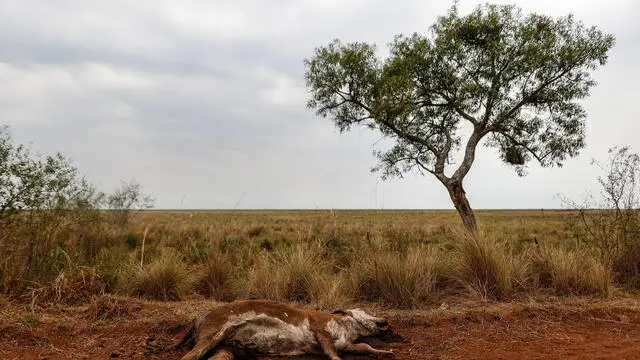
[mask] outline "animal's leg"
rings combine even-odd
[[[211,347],[209,343],[198,343],[200,344],[196,344],[196,345],[193,349],[183,356],[181,360],[197,360],[201,359],[204,355],[217,345],[217,344],[212,346]]]
[[[364,354],[370,354],[378,356],[376,357],[390,356],[394,356],[394,353],[392,351],[378,350],[365,343],[360,343],[358,344],[350,344],[345,347],[344,351],[355,353]]]
[[[315,331],[315,336],[324,353],[332,360],[341,360],[337,353],[331,334],[325,330],[321,330],[316,332]]]
[[[202,358],[210,351],[220,344],[225,339],[228,334],[238,328],[243,323],[239,323],[231,326],[225,326],[217,332],[214,336],[202,338],[197,338],[195,347],[189,352],[183,356],[182,360],[198,360]]]
[[[211,360],[234,360],[234,356],[233,353],[229,351],[224,349],[219,349],[213,356],[208,359]]]

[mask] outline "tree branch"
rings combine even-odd
[[[558,80],[563,76],[567,74],[572,68],[568,68],[561,72],[557,75],[539,85],[537,89],[535,89],[532,93],[525,95],[523,93],[523,99],[519,102],[505,115],[500,117],[498,120],[499,121],[506,118],[507,119],[514,115],[521,107],[531,100],[533,96],[534,96],[544,89],[549,85]]]
[[[538,162],[542,164],[543,160],[546,155],[540,156],[542,155],[538,155],[535,151],[525,144],[516,140],[513,136],[509,135],[507,132],[498,130],[492,130],[492,131],[502,135],[509,139],[512,143],[523,148],[529,152]]]
[[[467,113],[463,110],[455,103],[454,99],[447,95],[441,92],[434,92],[437,94],[443,97],[454,110],[461,116],[472,123],[475,126],[479,124],[479,122],[472,116]]]
[[[473,132],[468,139],[467,144],[465,150],[465,154],[462,162],[458,168],[454,173],[451,178],[457,181],[461,182],[469,171],[475,159],[475,153],[477,145],[481,139],[489,133],[488,129],[480,130],[479,131],[479,127],[475,127]]]
[[[437,158],[436,163],[434,168],[437,173],[442,174],[444,175],[444,171],[445,163],[451,149],[452,144],[452,140],[451,135],[447,132],[445,132],[446,136],[446,141],[445,146],[444,146],[442,151],[438,154],[437,153]]]

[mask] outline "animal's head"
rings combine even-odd
[[[344,318],[349,318],[357,327],[360,336],[372,336],[391,330],[386,319],[372,316],[359,309],[352,309],[350,310],[337,310],[332,313],[340,315]]]

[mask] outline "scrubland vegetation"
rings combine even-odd
[[[169,301],[198,297],[224,301],[247,298],[263,298],[311,304],[327,309],[346,304],[368,302],[394,308],[412,308],[437,304],[450,299],[471,298],[484,300],[543,299],[548,296],[585,296],[606,297],[618,292],[634,292],[640,285],[640,229],[637,191],[638,157],[625,148],[614,150],[608,163],[602,165],[605,175],[600,179],[603,191],[603,203],[567,203],[571,210],[477,211],[481,233],[475,237],[462,230],[456,211],[354,211],[162,211],[142,210],[152,202],[135,182],[123,183],[109,195],[93,189],[63,157],[43,158],[30,156],[23,148],[13,146],[5,136],[0,219],[0,295],[6,299],[41,306],[56,304],[75,305],[100,302],[100,296],[113,294]]]
[[[457,214],[447,211],[147,211],[138,213],[125,225],[111,223],[109,211],[97,211],[94,218],[79,231],[74,213],[59,214],[57,232],[45,226],[35,228],[19,238],[3,232],[2,292],[8,297],[37,304],[90,302],[93,296],[108,293],[163,300],[176,300],[201,296],[222,301],[254,297],[315,304],[324,309],[355,302],[375,302],[389,307],[410,308],[438,303],[452,297],[469,297],[490,300],[502,300],[576,295],[609,296],[615,291],[632,291],[637,285],[637,261],[628,268],[609,261],[584,230],[579,211],[532,211],[482,211],[478,213],[484,233],[478,238],[467,236],[455,226]],[[614,215],[593,211],[599,217]],[[36,255],[40,261],[29,261]]]

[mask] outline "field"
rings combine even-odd
[[[398,359],[559,359],[633,359],[640,349],[640,298],[637,294],[637,278],[629,274],[602,240],[588,234],[609,215],[598,211],[588,212],[590,228],[585,228],[584,214],[574,211],[527,210],[517,211],[478,211],[481,236],[472,240],[459,228],[457,215],[454,211],[311,210],[305,211],[147,211],[130,214],[126,222],[114,220],[113,214],[101,212],[83,228],[83,234],[60,226],[51,241],[64,255],[44,257],[29,269],[29,253],[6,239],[1,248],[8,252],[1,272],[4,297],[0,297],[0,357],[8,359],[93,359],[112,357],[162,359],[179,359],[183,353],[163,350],[179,338],[195,315],[220,302],[246,298],[267,298],[323,310],[358,307],[389,318],[398,337],[370,340],[378,347],[393,349]],[[50,230],[30,235],[42,239]]]

